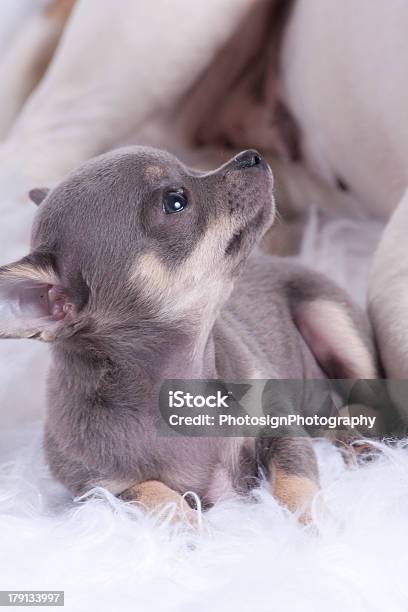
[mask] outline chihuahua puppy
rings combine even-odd
[[[86,162],[52,190],[36,189],[29,194],[39,208],[33,227],[31,254],[0,269],[0,336],[7,338],[35,338],[52,343],[53,363],[49,378],[48,411],[45,428],[45,450],[52,473],[76,495],[98,485],[151,507],[175,498],[192,489],[209,505],[229,492],[242,492],[242,483],[257,476],[260,470],[269,477],[272,492],[293,511],[301,511],[307,520],[319,480],[317,464],[309,438],[217,438],[159,437],[156,432],[159,387],[164,379],[209,379],[372,378],[376,376],[374,352],[367,319],[339,288],[327,279],[300,266],[262,254],[254,248],[275,217],[272,170],[255,150],[245,151],[209,174],[189,169],[168,153],[141,147],[131,147],[111,152]]]

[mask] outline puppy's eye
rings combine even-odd
[[[186,196],[181,193],[175,192],[170,192],[165,195],[163,202],[163,209],[166,214],[178,213],[182,211],[186,208],[187,204],[187,200]]]

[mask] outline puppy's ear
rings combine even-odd
[[[55,340],[60,334],[75,318],[75,306],[61,285],[50,256],[38,253],[34,253],[18,261],[0,268],[0,338],[36,338],[46,341]]]
[[[37,188],[30,190],[28,194],[32,202],[39,206],[45,198],[46,198],[50,191],[50,189],[46,188]]]
[[[354,378],[361,379],[370,379],[378,377],[374,349],[367,322],[361,312],[349,304],[325,298],[317,298],[312,300],[298,301],[293,310],[295,322],[306,343],[322,369],[329,378],[338,379]]]

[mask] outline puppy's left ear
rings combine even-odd
[[[38,206],[40,205],[50,192],[50,189],[46,188],[37,188],[30,190],[28,194],[30,199],[34,203]]]
[[[39,253],[33,253],[19,261],[0,268],[0,338],[36,338],[46,341],[54,341],[71,324],[75,321],[76,309],[66,290],[62,287],[51,256]]]

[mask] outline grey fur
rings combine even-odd
[[[302,304],[322,299],[336,303],[349,314],[355,336],[360,338],[371,363],[375,364],[367,319],[331,281],[298,265],[264,255],[253,248],[274,217],[272,173],[263,160],[252,166],[253,152],[241,154],[214,172],[203,173],[188,169],[169,154],[150,149],[135,147],[115,151],[87,162],[51,191],[40,205],[34,226],[29,266],[53,270],[57,279],[57,301],[68,308],[60,311],[46,339],[52,339],[53,363],[49,378],[45,449],[53,474],[76,495],[99,483],[115,489],[114,483],[123,483],[122,488],[148,480],[159,480],[178,491],[194,490],[211,503],[215,476],[221,473],[235,490],[270,461],[274,445],[255,444],[253,440],[157,437],[155,422],[158,415],[158,390],[164,378],[221,378],[229,380],[256,378],[309,378],[326,376],[364,376],[357,359],[346,367],[338,353],[334,373],[331,346],[327,363],[318,363],[312,348],[303,338],[296,323]],[[276,445],[277,465],[289,472],[318,479],[316,463],[307,441],[285,440]],[[182,188],[190,200],[185,211],[166,216],[161,205],[164,192]],[[11,266],[0,270],[0,289],[6,287]],[[194,259],[198,247],[211,237],[212,242]],[[51,324],[48,311],[43,324]],[[40,336],[43,322],[37,321]]]

